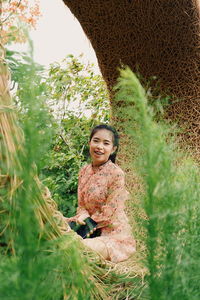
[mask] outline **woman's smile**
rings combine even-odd
[[[99,155],[103,155],[104,153],[98,151],[94,151],[95,154]]]

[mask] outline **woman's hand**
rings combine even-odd
[[[87,235],[88,239],[90,236],[91,235],[96,231],[97,227],[96,227],[92,229],[91,229],[89,233]]]
[[[84,225],[87,224],[83,221],[88,217],[88,214],[86,213],[81,215],[76,219],[76,223],[81,224],[79,225]]]

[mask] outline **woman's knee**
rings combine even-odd
[[[105,243],[99,239],[97,238],[92,238],[94,239],[87,238],[89,239],[85,239],[84,238],[83,243],[94,251],[98,253],[102,256],[105,258],[103,259],[109,259],[108,249],[107,248]]]

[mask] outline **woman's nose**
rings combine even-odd
[[[103,148],[103,144],[102,143],[98,143],[97,147],[98,149],[102,149]]]

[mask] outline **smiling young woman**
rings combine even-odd
[[[128,193],[125,188],[124,173],[119,166],[115,164],[115,160],[119,145],[119,137],[115,129],[107,125],[103,124],[95,127],[92,131],[90,136],[89,147],[91,159],[91,164],[84,166],[79,173],[78,194],[78,203],[77,214],[73,217],[68,219],[68,222],[75,222],[81,225],[86,225],[87,217],[95,225],[88,235],[86,239],[83,239],[83,243],[101,255],[105,259],[116,263],[128,259],[131,254],[136,251],[135,242],[132,236],[131,229],[125,211],[125,201],[128,197]]]

